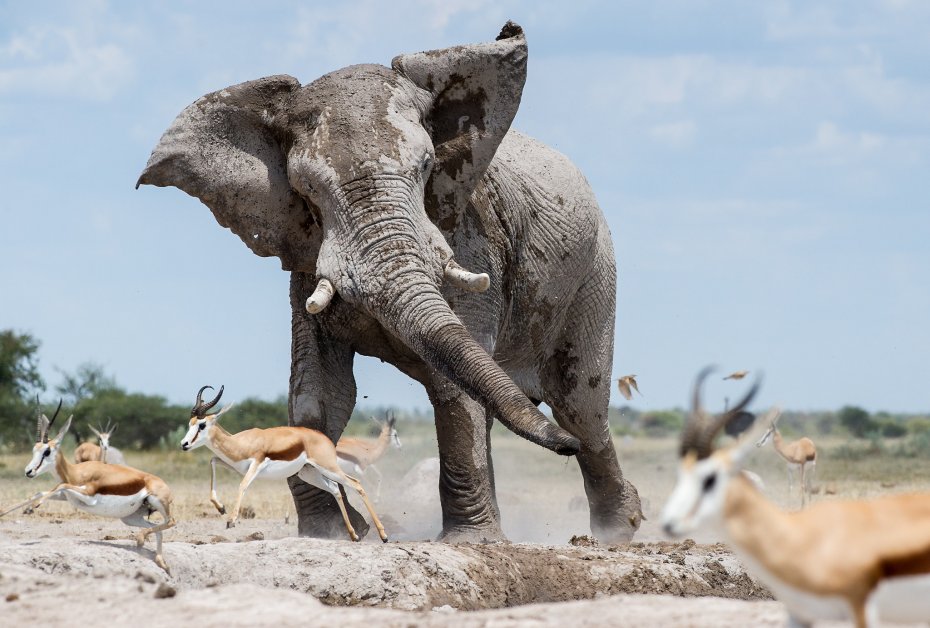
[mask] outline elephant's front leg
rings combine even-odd
[[[326,434],[334,443],[338,441],[351,415],[356,400],[356,386],[352,369],[354,352],[350,347],[328,335],[318,317],[310,316],[305,309],[306,298],[314,292],[315,278],[295,271],[291,276],[292,333],[292,363],[289,396],[289,424],[316,429]],[[345,525],[338,503],[332,494],[305,482],[295,475],[288,479],[297,512],[299,536],[345,539]],[[363,516],[350,505],[343,494],[350,521],[361,538],[368,532],[369,527]]]
[[[476,542],[504,540],[499,511],[496,503],[490,459],[490,447],[486,412],[484,408],[455,386],[437,375],[428,390],[434,408],[440,458],[440,495],[443,517],[443,529],[439,539],[448,542]]]

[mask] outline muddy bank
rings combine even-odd
[[[380,544],[293,538],[202,543],[166,542],[164,554],[172,570],[170,577],[153,565],[150,549],[137,550],[131,541],[53,537],[32,541],[0,537],[0,565],[29,567],[50,576],[101,579],[138,577],[185,591],[240,583],[307,593],[328,605],[381,607],[420,611],[447,606],[461,611],[508,607],[533,603],[579,600],[624,593],[667,594],[678,596],[710,596],[739,599],[768,599],[769,593],[748,576],[730,552],[719,546],[696,546],[690,543],[639,544],[606,548],[518,544],[452,545],[425,542]]]
[[[79,617],[92,617],[114,626],[174,627],[184,625],[236,627],[263,625],[288,626],[325,625],[352,627],[462,626],[467,627],[492,626],[499,628],[514,626],[621,625],[632,627],[679,626],[733,628],[749,625],[771,627],[784,625],[784,612],[777,602],[751,602],[713,598],[670,598],[666,596],[645,596],[623,595],[598,600],[552,604],[536,604],[514,608],[467,613],[444,608],[428,611],[405,611],[364,607],[329,607],[307,595],[293,591],[263,588],[252,584],[221,585],[204,589],[173,590],[144,576],[133,578],[122,576],[91,578],[74,574],[52,576],[36,568],[0,565],[0,609],[6,625],[64,625]]]

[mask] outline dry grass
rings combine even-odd
[[[587,532],[587,517],[581,476],[574,461],[554,455],[504,431],[493,430],[493,453],[498,495],[505,531],[512,540],[563,543],[573,534]],[[821,454],[817,470],[814,499],[863,498],[890,492],[930,490],[930,460],[897,457],[889,453],[854,461],[829,455],[843,443],[839,439],[818,444]],[[421,538],[438,529],[440,518],[437,490],[429,503],[418,503],[414,509],[402,499],[409,488],[400,481],[422,459],[438,455],[432,425],[421,425],[400,432],[405,446],[401,451],[391,449],[379,465],[384,477],[383,496],[376,508],[387,520]],[[127,463],[160,476],[170,484],[175,498],[174,511],[179,520],[215,519],[220,517],[209,503],[210,452],[202,449],[187,453],[179,451],[126,452]],[[675,439],[632,439],[617,437],[616,446],[626,475],[638,487],[648,520],[643,526],[641,539],[659,538],[655,524],[660,508],[675,483]],[[0,456],[0,507],[9,505],[53,484],[49,474],[30,481],[22,472],[29,458],[28,454]],[[782,507],[793,508],[798,504],[797,490],[789,497],[785,465],[770,446],[757,452],[750,467],[765,481],[767,494]],[[294,507],[284,482],[269,481],[253,483],[243,503],[254,510],[258,519],[282,520]],[[218,469],[219,498],[231,507],[240,478],[228,470]],[[38,516],[67,519],[89,517],[58,501],[43,506]],[[371,489],[372,478],[365,479]]]

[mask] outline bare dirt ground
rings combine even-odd
[[[297,538],[292,503],[284,483],[256,483],[245,498],[249,516],[231,530],[209,504],[209,458],[175,452],[127,455],[128,462],[161,475],[172,487],[179,526],[166,532],[165,557],[172,569],[170,577],[152,563],[153,539],[139,551],[123,523],[78,514],[65,503],[48,503],[33,515],[14,513],[0,520],[0,617],[4,626],[34,625],[39,620],[61,625],[78,617],[99,618],[104,610],[111,625],[176,625],[180,622],[212,626],[320,624],[410,626],[594,625],[720,627],[785,625],[785,609],[746,573],[732,554],[712,538],[676,543],[662,541],[656,525],[659,510],[674,481],[674,447],[667,443],[617,443],[628,475],[640,488],[648,518],[632,546],[602,547],[568,539],[587,533],[587,510],[577,466],[510,437],[496,440],[495,461],[504,529],[513,544],[451,545],[430,542],[440,527],[434,439],[406,439],[403,452],[392,452],[381,466],[385,477],[382,497],[376,506],[393,540],[385,546],[369,538],[358,544]],[[53,484],[50,477],[30,481],[22,478],[23,455],[0,458],[0,506],[7,506]],[[780,464],[760,467],[771,497],[791,508]],[[838,494],[872,494],[883,490],[879,480],[858,479],[848,485],[835,480]],[[238,478],[220,473],[220,497],[231,503]],[[843,624],[823,623],[816,628],[834,628]],[[897,481],[910,488],[904,474]],[[887,484],[887,467],[880,477]]]
[[[720,546],[701,546],[688,542],[606,547],[522,544],[452,545],[422,542],[375,543],[284,538],[256,541],[277,523],[258,519],[209,539],[192,527],[177,531],[164,549],[173,573],[169,576],[153,565],[151,546],[139,551],[120,525],[79,519],[38,521],[18,518],[0,524],[0,606],[6,625],[24,625],[40,620],[61,623],[78,614],[98,612],[102,606],[120,609],[115,621],[120,625],[141,621],[164,626],[182,619],[208,625],[301,624],[309,617],[351,625],[374,622],[384,625],[516,625],[531,621],[543,625],[585,622],[594,625],[621,619],[627,625],[742,626],[750,617],[752,625],[779,625],[784,615],[779,603],[764,601],[769,594],[748,577],[731,553]]]

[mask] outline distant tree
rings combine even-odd
[[[916,417],[907,422],[908,431],[914,435],[926,434],[930,433],[930,418],[920,417]]]
[[[908,428],[906,424],[894,419],[888,418],[878,422],[877,426],[882,436],[886,438],[901,438],[908,434]]]
[[[75,406],[82,400],[93,396],[107,390],[117,389],[115,378],[106,374],[102,366],[92,362],[85,362],[77,367],[74,373],[70,374],[60,369],[57,369],[62,378],[62,382],[54,388],[69,405]]]
[[[864,438],[869,434],[878,430],[878,424],[872,419],[867,411],[859,407],[851,406],[844,406],[838,413],[838,417],[841,424],[854,436],[858,438]]]
[[[640,424],[641,428],[647,435],[655,437],[665,436],[680,431],[684,423],[684,418],[683,413],[677,410],[663,410],[644,413],[640,417]]]
[[[12,330],[2,330],[0,334],[0,445],[7,446],[14,442],[25,446],[27,432],[34,424],[34,396],[44,390],[45,384],[38,370],[38,361],[37,352],[40,345],[39,341],[29,334],[16,332]]]
[[[82,400],[74,409],[74,424],[78,430],[89,424],[104,423],[109,419],[120,425],[112,443],[120,449],[144,449],[151,448],[164,444],[164,438],[181,426],[186,427],[190,408],[170,405],[162,396],[137,393],[129,393],[117,387],[102,390],[93,395]]]
[[[288,412],[287,399],[284,395],[273,401],[267,401],[255,398],[248,398],[236,403],[234,407],[220,419],[221,423],[226,430],[232,433],[255,427],[264,428],[279,426],[284,426],[288,424]],[[213,410],[217,410],[222,406],[222,402]]]
[[[44,382],[38,371],[38,362],[37,353],[40,343],[29,334],[19,334],[11,330],[0,331],[0,395],[8,395],[21,399],[25,399],[37,392],[44,390],[45,386]]]

